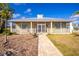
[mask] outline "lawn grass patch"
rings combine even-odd
[[[67,35],[65,34],[62,35],[58,34],[59,35],[55,34],[53,35],[47,35],[48,37],[54,44],[61,52],[63,55],[68,56],[79,56],[79,36],[76,36],[68,34]]]

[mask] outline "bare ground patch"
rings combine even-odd
[[[10,35],[10,36],[8,36],[8,41],[10,42],[7,44],[7,46],[5,47],[6,49],[10,49],[15,52],[14,53],[15,55],[20,56],[21,55],[21,56],[37,56],[38,55],[38,38],[37,37],[36,38],[31,35]],[[1,45],[4,39],[1,39],[2,38],[2,36],[0,38],[2,42],[0,42]],[[3,47],[3,46],[0,46]],[[3,48],[2,49],[3,50]],[[4,37],[4,36],[3,37]],[[1,48],[0,49],[1,49]]]

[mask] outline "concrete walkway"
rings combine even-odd
[[[41,34],[37,36],[39,37],[38,44],[38,56],[62,56],[62,54],[60,52],[54,45],[48,38],[45,34]]]

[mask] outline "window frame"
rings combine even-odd
[[[25,29],[29,28],[28,24],[26,23],[21,23],[20,25],[21,29]]]

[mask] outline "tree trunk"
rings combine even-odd
[[[1,27],[0,32],[1,33],[5,32],[4,31],[5,26],[5,22],[1,20],[1,24],[0,29]]]
[[[7,23],[5,19],[5,38],[4,43],[4,47],[6,47],[8,43],[7,36]]]
[[[5,36],[5,42],[7,42],[7,21],[5,19],[5,33],[6,31]]]

